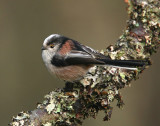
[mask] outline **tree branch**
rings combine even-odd
[[[64,92],[64,89],[56,89],[45,96],[43,103],[39,104],[36,109],[30,112],[22,112],[15,116],[10,124],[12,126],[68,126],[76,126],[82,124],[82,120],[91,117],[95,118],[97,114],[100,110],[104,111],[105,115],[104,120],[108,120],[111,118],[112,110],[113,109],[110,104],[115,100],[117,100],[117,106],[122,107],[124,103],[123,102],[120,95],[119,90],[124,87],[128,86],[131,81],[137,79],[139,75],[146,68],[140,68],[136,71],[126,70],[118,68],[108,67],[95,66],[89,70],[88,74],[81,80],[79,84],[74,84],[74,90],[70,92]],[[160,0],[124,0],[128,5],[128,9],[129,19],[127,22],[127,27],[123,34],[119,39],[115,46],[110,46],[104,51],[100,51],[105,55],[109,56],[113,59],[141,59],[145,60],[149,62],[150,56],[156,51],[159,46],[160,42]]]

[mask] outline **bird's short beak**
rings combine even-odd
[[[41,50],[44,51],[42,50],[46,50],[46,47],[42,46]]]

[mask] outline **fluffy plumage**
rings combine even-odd
[[[51,73],[55,74],[60,78],[67,81],[73,81],[81,79],[87,72],[89,68],[95,65],[109,65],[119,67],[125,67],[123,68],[128,69],[135,70],[137,66],[138,67],[142,67],[147,64],[146,63],[145,61],[139,60],[113,60],[108,57],[107,57],[91,48],[87,46],[83,45],[76,41],[67,37],[56,34],[53,34],[46,38],[43,44],[42,51],[42,57],[47,67]]]

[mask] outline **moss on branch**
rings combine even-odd
[[[76,126],[82,124],[82,120],[91,117],[96,118],[97,113],[100,111],[104,111],[105,115],[104,120],[109,120],[111,117],[113,107],[110,104],[115,100],[117,100],[117,106],[122,108],[123,104],[119,90],[129,85],[131,81],[137,79],[139,75],[146,68],[139,68],[137,71],[120,69],[121,68],[106,67],[96,66],[91,68],[88,73],[79,83],[74,85],[73,91],[65,92],[64,89],[56,89],[45,96],[45,100],[40,104],[38,105],[36,109],[30,112],[22,112],[15,116],[10,124],[12,126]],[[160,0],[125,0],[128,4],[129,19],[127,22],[127,27],[123,34],[114,46],[110,46],[105,50],[100,51],[105,55],[109,56],[113,59],[142,59],[148,61],[151,55],[156,52],[160,42]]]

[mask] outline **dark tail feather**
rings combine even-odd
[[[102,61],[106,63],[106,65],[118,66],[123,67],[134,67],[132,68],[139,67],[144,67],[144,66],[152,64],[149,62],[151,61],[139,60],[117,60],[103,59]]]

